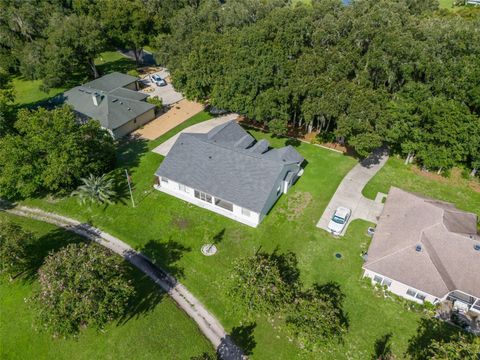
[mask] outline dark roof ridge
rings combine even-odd
[[[256,159],[260,159],[264,161],[269,161],[267,162],[278,164],[282,166],[292,164],[296,164],[296,162],[276,161],[273,159],[262,156],[270,151],[269,149],[267,152],[261,154],[252,152],[250,152],[246,149],[242,149],[234,146],[227,146],[211,141],[209,141],[208,137],[204,138],[195,135],[200,135],[197,133],[181,133],[181,135],[187,135],[205,143],[206,143],[226,149],[230,151],[239,153]]]

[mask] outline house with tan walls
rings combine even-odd
[[[375,283],[386,287],[390,292],[418,303],[428,302],[435,304],[446,302],[453,308],[475,319],[480,319],[480,237],[477,231],[477,215],[457,209],[453,204],[425,197],[392,187],[389,193],[369,248],[363,268],[365,276],[369,278]]]
[[[85,84],[72,88],[64,93],[65,102],[72,106],[78,117],[84,121],[91,119],[99,121],[101,126],[109,131],[114,138],[120,138],[139,128],[155,118],[155,106],[145,101],[149,95],[138,92],[138,78],[129,75],[113,72]]]

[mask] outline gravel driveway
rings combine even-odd
[[[167,81],[167,85],[160,87],[151,82],[148,76],[141,81],[148,86],[150,87],[139,91],[149,95],[150,96],[157,96],[162,99],[164,105],[169,105],[174,104],[178,102],[184,98],[182,94],[176,91],[171,83]],[[159,74],[162,79],[167,79],[170,75],[167,69],[163,69],[161,71],[154,73],[149,75]],[[146,89],[153,89],[153,91],[149,91]]]
[[[327,227],[330,220],[334,212],[339,206],[343,206],[352,210],[351,218],[345,227],[341,235],[344,234],[350,222],[355,219],[361,219],[376,223],[383,209],[382,196],[377,196],[376,201],[365,198],[361,192],[368,182],[384,165],[388,158],[388,152],[386,148],[379,148],[372,153],[372,155],[358,164],[347,174],[338,187],[318,223],[316,227],[329,231]]]

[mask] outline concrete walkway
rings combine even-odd
[[[376,223],[383,209],[382,196],[378,197],[375,201],[365,198],[362,194],[363,189],[369,181],[384,165],[388,158],[388,150],[385,148],[379,148],[372,153],[372,155],[358,164],[347,174],[338,187],[318,223],[316,227],[329,231],[327,227],[329,222],[335,211],[339,206],[343,206],[352,210],[352,214],[350,220],[345,227],[341,235],[342,236],[345,232],[350,222],[356,219],[361,219]]]
[[[135,250],[125,243],[113,236],[87,224],[79,222],[73,219],[38,209],[21,206],[11,206],[7,203],[0,200],[0,211],[5,211],[12,214],[50,223],[96,242],[118,254],[127,260],[148,276],[170,296],[182,310],[186,312],[197,324],[201,331],[208,339],[212,343],[221,359],[230,360],[240,360],[245,358],[241,349],[236,346],[217,319],[181,284],[177,280],[162,269],[153,264],[150,259]]]
[[[206,121],[193,125],[181,131],[174,136],[169,139],[152,150],[152,151],[161,155],[166,156],[170,150],[181,133],[206,133],[215,127],[229,121],[234,120],[238,118],[238,114],[233,113],[222,116]]]

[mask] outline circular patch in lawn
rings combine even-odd
[[[203,255],[207,256],[211,256],[215,254],[216,254],[217,250],[216,246],[212,244],[206,244],[202,246],[201,251]]]
[[[342,259],[343,257],[344,256],[340,253],[338,252],[337,251],[334,255],[336,259]]]

